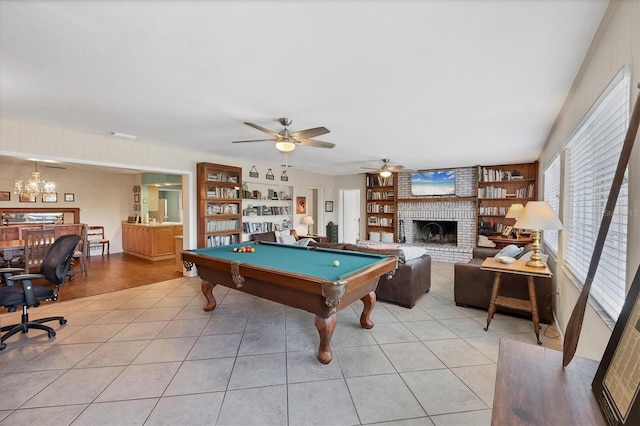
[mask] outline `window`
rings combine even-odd
[[[544,199],[551,207],[558,217],[560,217],[559,207],[560,187],[560,159],[557,155],[544,172]],[[543,240],[548,249],[557,255],[558,249],[558,235],[559,231],[555,230],[549,230],[547,231],[543,231]]]
[[[629,102],[630,86],[629,71],[626,66],[607,88],[582,121],[566,146],[566,202],[563,216],[565,228],[564,260],[567,267],[581,282],[585,281],[603,215],[612,214],[612,221],[591,290],[590,296],[615,320],[618,316],[624,303],[627,245],[628,181],[626,176],[620,191],[615,210],[611,212],[604,211],[629,122]]]

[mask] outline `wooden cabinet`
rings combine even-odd
[[[327,225],[326,226],[326,235],[329,243],[338,243],[339,236],[338,235],[338,225],[333,224],[329,224]]]
[[[478,187],[477,202],[478,224],[478,235],[494,235],[503,232],[506,226],[514,226],[515,219],[509,219],[504,217],[512,204],[519,203],[525,205],[527,201],[537,200],[537,193],[538,161],[532,163],[486,166],[478,166]]]
[[[252,183],[245,182],[242,187],[242,194],[243,240],[250,240],[250,234],[279,230],[291,229],[293,209],[292,202],[292,187],[272,184]]]
[[[381,240],[392,242],[396,241],[396,212],[397,176],[395,172],[389,177],[385,178],[376,173],[367,173],[365,177],[366,181],[366,239],[372,239],[371,232],[378,234]]]
[[[242,168],[209,163],[197,163],[197,172],[198,233],[197,238],[198,248],[208,247],[232,244],[241,242],[242,222],[241,212],[242,208],[241,197],[242,175]]]
[[[182,234],[182,225],[149,225],[122,223],[122,244],[124,253],[134,255],[151,261],[171,259],[176,256],[175,246],[175,237]]]

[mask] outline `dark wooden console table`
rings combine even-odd
[[[562,368],[562,352],[509,339],[501,338],[500,343],[492,416],[492,425],[591,425],[608,425],[590,386],[600,362],[576,356],[567,368]]]

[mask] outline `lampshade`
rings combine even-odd
[[[529,201],[520,214],[514,226],[516,228],[522,229],[549,230],[559,230],[563,229],[562,223],[548,203],[544,201]]]
[[[281,141],[283,142],[277,142],[276,144],[276,148],[281,151],[284,152],[290,152],[294,150],[295,148],[295,144],[291,142],[285,141]]]
[[[380,176],[386,178],[391,176],[392,174],[393,173],[388,170],[381,170],[379,174]]]
[[[519,218],[524,208],[523,204],[516,203],[518,204],[512,204],[507,212],[505,216],[505,218],[510,218],[515,219]]]
[[[303,218],[303,224],[309,225],[313,225],[314,223],[313,217],[311,216],[307,216]]]

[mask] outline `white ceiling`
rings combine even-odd
[[[291,131],[324,125],[332,132],[316,139],[337,144],[334,149],[298,147],[287,160],[294,167],[331,175],[362,173],[361,166],[378,166],[385,157],[408,168],[421,169],[530,161],[536,159],[582,62],[608,3],[604,0],[317,1],[0,1],[0,115],[104,134],[114,131],[136,135],[140,140],[189,148],[264,163],[282,164],[285,160],[272,143],[232,144],[231,140],[262,139],[268,136],[242,123],[248,121],[279,132],[278,117],[292,117]]]

